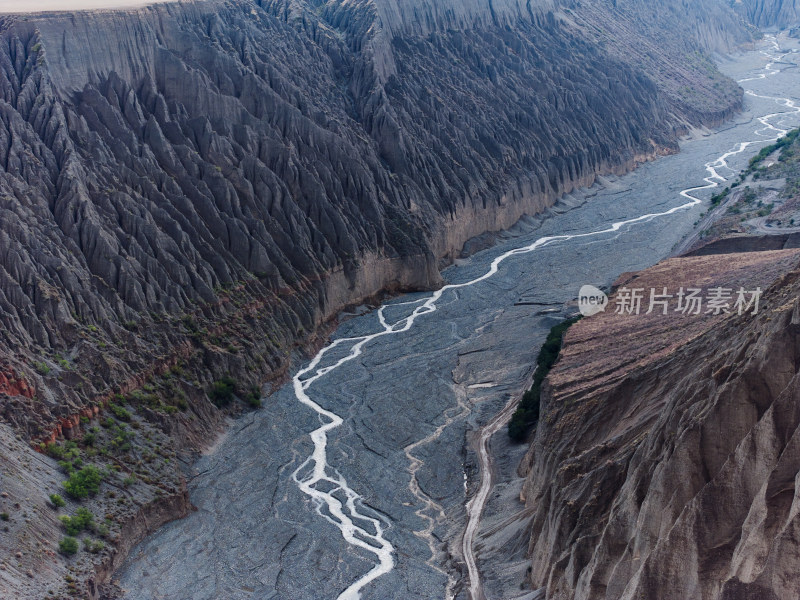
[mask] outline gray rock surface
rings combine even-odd
[[[424,598],[466,597],[459,539],[464,527],[464,504],[477,485],[476,459],[470,444],[474,432],[528,384],[536,351],[556,317],[542,313],[543,307],[557,307],[559,317],[572,310],[569,305],[582,284],[609,285],[620,272],[637,270],[662,258],[692,225],[702,208],[698,207],[624,229],[619,233],[562,242],[507,260],[495,277],[473,286],[447,292],[434,312],[418,319],[409,332],[371,341],[360,357],[328,373],[308,390],[314,399],[345,419],[329,440],[329,462],[361,497],[368,510],[387,524],[386,535],[395,548],[396,568],[363,589],[363,599]],[[317,414],[299,404],[290,385],[272,395],[263,410],[243,419],[214,453],[200,460],[190,492],[199,512],[168,526],[136,549],[119,576],[129,598],[333,598],[374,565],[373,557],[348,545],[334,526],[316,513],[312,501],[300,492],[291,475],[312,451],[308,433],[320,425]],[[755,117],[774,111],[773,100],[749,99],[748,112],[722,131],[685,142],[680,153],[646,165],[626,177],[605,179],[602,186],[576,192],[541,219],[528,219],[498,239],[498,246],[478,253],[442,272],[448,282],[466,282],[485,272],[496,256],[547,235],[590,232],[619,220],[684,204],[679,190],[707,175],[703,166],[753,133]],[[489,598],[529,597],[526,555],[531,512],[518,501],[524,480],[513,475],[524,448],[509,447],[503,430],[493,442],[500,484],[494,492],[476,547]],[[341,323],[334,340],[382,330],[374,312]],[[427,297],[415,293],[389,303],[384,316],[392,323],[413,309],[400,303]],[[731,66],[744,71],[761,66],[757,56],[747,55]],[[347,353],[347,343],[319,366],[330,365]],[[745,166],[749,153],[731,158],[733,169]],[[772,82],[774,93],[783,85],[792,90],[794,78]],[[421,466],[415,468],[407,453],[410,445]],[[413,493],[412,472],[423,496]]]
[[[797,26],[800,22],[800,3],[796,0],[735,0],[730,4],[750,21],[759,27],[774,27],[785,29]]]
[[[1,401],[5,417],[35,436],[48,436],[58,419],[70,417],[114,386],[128,386],[146,367],[148,355],[169,353],[186,340],[176,326],[162,327],[163,318],[221,304],[223,289],[245,285],[250,299],[269,298],[259,332],[256,355],[260,372],[278,371],[285,362],[287,346],[347,305],[386,289],[430,288],[438,283],[437,261],[455,256],[470,236],[511,226],[521,215],[537,213],[574,187],[591,184],[598,173],[625,170],[657,154],[674,151],[676,136],[690,125],[718,123],[740,106],[740,93],[700,57],[687,63],[683,57],[704,43],[674,30],[678,14],[644,4],[608,11],[603,3],[568,5],[505,3],[314,3],[276,0],[257,4],[242,0],[162,4],[133,10],[0,17],[0,182],[3,217],[0,296],[3,324],[0,343],[15,368],[51,399],[44,412],[14,399]],[[39,377],[31,365],[68,353],[83,388]],[[729,16],[720,21],[727,48],[748,36]],[[206,315],[216,328],[230,321],[222,309]],[[95,331],[109,349],[101,354],[85,336]],[[691,17],[701,27],[706,18],[699,9]]]

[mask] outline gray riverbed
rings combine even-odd
[[[395,568],[362,589],[364,599],[444,599],[453,577],[457,596],[463,597],[459,537],[464,528],[465,504],[478,479],[469,437],[527,385],[538,348],[550,327],[564,316],[582,284],[608,285],[622,272],[643,269],[663,259],[692,227],[705,207],[698,206],[609,233],[554,243],[532,253],[508,258],[494,277],[472,286],[444,292],[435,312],[419,317],[408,332],[379,338],[365,345],[362,355],[321,377],[307,392],[317,403],[344,418],[343,426],[329,434],[328,462],[363,499],[364,511],[386,522],[385,538],[394,546]],[[299,403],[290,384],[265,399],[263,409],[238,419],[214,452],[198,460],[189,491],[198,512],[168,525],[136,547],[117,576],[130,599],[243,599],[332,600],[375,565],[375,556],[348,545],[337,528],[318,515],[313,504],[291,477],[313,449],[308,433],[321,425],[317,413]],[[745,112],[714,133],[684,141],[681,153],[647,164],[628,176],[601,180],[601,184],[568,197],[542,218],[525,220],[500,237],[496,245],[444,271],[447,282],[466,282],[483,274],[496,256],[546,236],[599,231],[611,223],[687,203],[678,193],[685,188],[703,185],[706,164],[744,141],[769,138],[757,117],[790,109],[772,100],[747,96]],[[489,599],[520,594],[522,545],[494,548],[491,536],[479,537],[478,556]],[[516,491],[513,471],[524,448],[508,444],[504,429],[493,440],[499,484],[486,509],[486,529],[510,510]],[[779,63],[780,74],[742,84],[762,95],[790,97],[800,88],[800,69]],[[382,329],[375,311],[343,322],[333,338],[370,334]],[[724,64],[723,69],[737,80],[759,73],[767,61],[755,51]],[[416,473],[420,488],[434,504],[426,504],[411,491],[411,465],[405,449],[430,435],[431,441],[414,449],[413,456],[423,462]],[[756,144],[727,161],[734,170],[742,169],[763,144]],[[406,316],[414,307],[396,306],[385,311],[389,323]],[[800,126],[795,114],[771,119],[771,124],[785,128]],[[391,305],[429,296],[422,293],[393,300]],[[733,179],[734,171],[719,168],[720,175]],[[696,194],[706,201],[711,190]],[[436,524],[428,536],[430,518]]]

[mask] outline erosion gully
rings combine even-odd
[[[490,249],[458,262],[443,273],[447,285],[432,293],[408,295],[344,321],[325,348],[296,372],[289,383],[266,399],[264,408],[239,419],[222,442],[195,465],[190,497],[199,510],[185,519],[170,524],[135,548],[118,575],[128,598],[301,600],[534,598],[537,591],[524,589],[526,538],[516,468],[526,447],[509,443],[505,426],[519,397],[531,380],[536,354],[550,327],[565,317],[582,284],[608,286],[621,272],[644,269],[664,258],[693,227],[713,189],[733,179],[759,149],[800,123],[800,112],[790,91],[800,89],[797,41],[768,35],[758,49],[733,58],[721,67],[746,89],[746,110],[732,122],[714,132],[698,132],[682,143],[681,152],[645,165],[623,178],[602,178],[595,187],[569,195],[546,214],[522,220]]]

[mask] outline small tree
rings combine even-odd
[[[71,536],[76,536],[86,529],[94,526],[94,515],[87,509],[81,506],[72,517],[65,515],[63,515],[59,518],[65,528],[67,534]]]
[[[68,495],[76,499],[83,499],[91,495],[96,494],[103,477],[101,472],[94,465],[88,465],[70,475],[69,479],[63,483],[65,489]]]
[[[79,546],[77,539],[73,537],[69,536],[65,536],[59,543],[59,549],[61,553],[67,556],[71,556],[77,553]]]

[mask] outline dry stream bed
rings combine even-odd
[[[642,270],[668,255],[697,222],[704,206],[692,205],[680,191],[701,185],[721,155],[730,154],[714,171],[729,181],[779,131],[800,125],[796,110],[773,98],[790,96],[800,85],[795,52],[768,71],[766,55],[751,51],[722,66],[725,72],[758,95],[746,95],[746,111],[716,132],[696,135],[682,144],[682,152],[642,166],[630,175],[602,180],[598,186],[568,196],[543,217],[527,219],[499,238],[497,245],[447,269],[442,275],[451,286],[435,296],[421,294],[395,299],[382,308],[344,322],[332,337],[334,343],[309,370],[309,360],[298,361],[305,370],[265,400],[263,409],[239,419],[214,452],[199,459],[189,491],[198,510],[182,521],[173,522],[135,548],[118,576],[128,598],[320,600],[326,598],[469,598],[470,584],[462,551],[467,505],[482,481],[479,465],[480,430],[528,385],[535,356],[550,327],[572,310],[568,305],[583,284],[607,286],[622,272]],[[482,583],[473,592],[485,598],[534,597],[532,590],[519,589],[527,566],[516,468],[526,447],[509,443],[504,426],[488,440],[493,471],[492,486],[472,543]],[[553,239],[526,252],[515,252],[549,236]],[[705,201],[714,193],[709,188],[693,194]],[[797,46],[792,40],[781,39],[784,48]],[[492,271],[493,261],[506,254],[506,258]],[[745,141],[756,142],[735,153]],[[775,130],[763,126],[765,115]],[[613,229],[611,224],[636,220]]]

